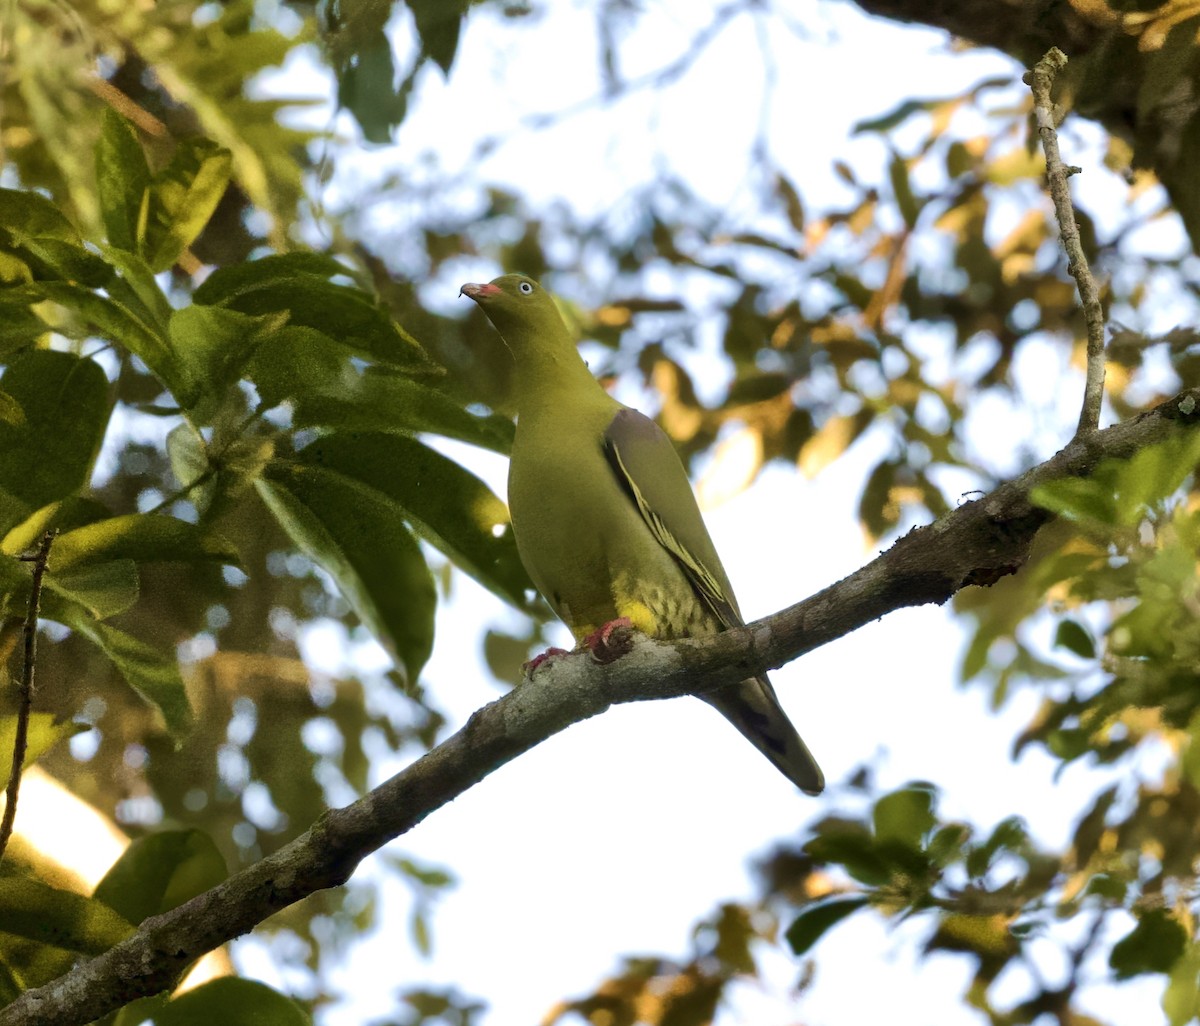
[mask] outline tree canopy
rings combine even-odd
[[[757,858],[759,894],[748,904],[697,894],[692,950],[680,957],[631,956],[588,995],[564,994],[545,1022],[709,1024],[771,946],[795,960],[799,1010],[828,934],[853,917],[924,925],[921,953],[953,956],[970,971],[962,1005],[992,1024],[1100,1022],[1088,988],[1150,979],[1172,1026],[1200,1015],[1200,951],[1195,927],[1200,815],[1199,346],[1195,330],[1200,15],[1186,2],[856,2],[863,12],[937,28],[964,54],[986,47],[1009,57],[1008,71],[935,96],[903,96],[853,128],[878,161],[829,154],[839,198],[813,201],[779,111],[802,139],[805,102],[839,111],[838,82],[794,96],[794,45],[820,30],[825,5],[738,0],[704,9],[583,0],[570,10],[595,61],[593,94],[516,100],[530,65],[504,48],[566,60],[554,5],[496,0],[106,4],[27,0],[0,13],[0,368],[0,775],[8,785],[0,841],[0,1024],[319,1021],[333,998],[330,968],[372,925],[377,884],[352,875],[362,860],[552,734],[617,703],[695,693],[792,660],[904,606],[951,602],[968,635],[958,682],[985,693],[995,710],[1037,696],[1011,750],[1100,771],[1058,847],[1028,829],[1023,794],[998,824],[944,812],[949,779],[882,787],[869,761],[812,805],[812,819]],[[521,566],[503,502],[460,447],[505,455],[512,440],[511,361],[480,314],[451,314],[446,297],[477,267],[528,272],[556,291],[599,376],[642,397],[694,469],[731,464],[736,488],[781,467],[816,479],[854,452],[877,452],[855,490],[862,533],[879,552],[852,575],[743,629],[668,646],[636,638],[629,654],[603,667],[580,655],[521,680],[521,661],[544,640],[548,613]],[[749,139],[736,203],[724,204],[660,152],[639,120],[670,122],[669,103],[691,90],[732,97]],[[577,154],[538,137],[616,110],[614,143],[643,170],[636,182],[604,182],[615,204],[590,210],[537,192],[548,158],[561,179],[583,174]],[[490,672],[512,691],[459,724],[423,674],[435,646],[481,642]],[[302,983],[285,993],[218,965],[215,979],[182,981],[200,958],[250,931],[297,940]],[[66,823],[107,822],[118,854],[94,880],[72,868],[70,847],[41,841],[29,817],[54,791],[74,798]],[[487,999],[397,973],[394,1024],[485,1023]],[[411,947],[427,951],[452,868],[385,852],[378,861],[412,892]],[[514,611],[469,640],[434,633],[462,573]],[[494,90],[462,139],[430,130],[456,78],[491,69]],[[1021,77],[1054,46],[1066,56],[1041,107]],[[333,631],[347,651],[331,673],[304,646],[316,627]],[[1078,176],[1043,157],[1054,130],[1091,161]],[[528,171],[528,188],[488,178],[488,158],[502,149]],[[1075,235],[1057,220],[1047,181],[1075,188]],[[412,139],[434,140],[419,159],[366,164]],[[370,638],[387,650],[386,669],[357,664],[350,650]],[[400,758],[407,767],[380,784],[378,767]]]

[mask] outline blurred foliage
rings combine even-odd
[[[505,396],[512,363],[476,310],[460,322],[437,315],[422,288],[471,258],[545,277],[595,354],[599,375],[644,388],[684,456],[742,487],[774,460],[814,476],[868,440],[877,453],[859,491],[862,531],[874,544],[1035,463],[1068,438],[1075,398],[1034,399],[1026,364],[1039,352],[1081,362],[1082,325],[1049,212],[1017,72],[941,98],[907,98],[854,131],[885,155],[878,168],[835,162],[842,199],[816,211],[793,174],[760,139],[743,210],[718,208],[667,169],[594,217],[489,184],[402,171],[332,210],[312,202],[347,145],[299,117],[312,100],[280,94],[279,66],[318,66],[367,141],[386,142],[419,104],[426,79],[451,76],[471,19],[489,17],[537,33],[542,8],[518,3],[265,3],[27,3],[4,7],[0,58],[0,650],[17,676],[30,568],[20,557],[57,529],[42,605],[45,630],[29,756],[136,839],[92,894],[79,892],[10,856],[0,865],[0,1002],[49,979],[305,830],[325,806],[365,791],[378,755],[421,751],[437,740],[445,718],[421,684],[440,587],[450,562],[534,617],[515,629],[489,628],[484,652],[497,678],[510,680],[542,629],[497,496],[432,442],[433,435],[504,454],[513,434]],[[1075,1000],[1089,978],[1158,975],[1171,1026],[1196,1017],[1200,967],[1194,927],[1200,798],[1198,446],[1188,440],[1041,490],[1036,501],[1055,513],[1023,573],[956,599],[972,631],[961,676],[1002,705],[1016,689],[1036,689],[1043,704],[1014,745],[1124,771],[1080,812],[1066,850],[1043,850],[1015,816],[989,828],[942,818],[934,783],[880,794],[866,771],[834,797],[843,804],[764,860],[760,905],[724,905],[698,925],[686,958],[632,957],[590,994],[561,1003],[547,1022],[708,1024],[730,990],[759,973],[757,951],[781,937],[812,979],[825,933],[855,915],[925,924],[924,951],[958,956],[974,969],[965,1001],[993,1023],[1084,1022]],[[1195,297],[1194,255],[1148,253],[1137,234],[1179,215],[1195,236],[1192,106],[1173,100],[1196,86],[1195,15],[1187,4],[1089,5],[1108,36],[1070,65],[1062,94],[1109,128],[1107,181],[1124,212],[1080,209],[1081,231],[1113,324],[1108,404],[1123,419],[1200,380],[1200,349],[1194,329],[1153,327],[1155,296]],[[262,931],[297,941],[280,959],[306,971],[308,1006],[233,978],[130,1006],[115,1022],[301,1022],[332,998],[324,970],[373,924],[374,889],[358,881],[277,915]],[[632,5],[596,0],[603,98],[640,88],[669,89],[722,31],[742,16],[788,22],[788,12],[750,1],[722,6],[676,61],[643,80],[622,74],[621,43]],[[373,636],[395,661],[389,672],[330,675],[303,662],[298,639],[317,625],[350,646]],[[390,1023],[466,1026],[483,1020],[476,998],[415,985],[400,989]],[[454,874],[400,855],[379,860],[412,890],[411,943],[429,951],[437,900]],[[1002,1008],[991,984],[1010,965],[1027,974],[1027,996]],[[1048,941],[1063,950],[1068,979],[1047,984],[1031,946]],[[0,758],[12,749],[16,699],[0,690]],[[410,215],[396,223],[375,216],[398,198]],[[989,422],[1016,425],[988,446]]]
[[[648,1026],[710,1022],[726,985],[740,977],[752,976],[756,970],[751,944],[768,936],[763,922],[757,922],[747,910],[735,905],[725,905],[694,929],[691,958],[682,963],[651,957],[628,957],[621,973],[602,983],[591,996],[567,1002],[552,1010],[545,1019],[546,1026],[553,1026],[575,1015],[589,1022],[644,1023]]]

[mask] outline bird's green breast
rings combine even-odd
[[[620,406],[604,394],[604,402],[564,407],[553,405],[544,416],[535,411],[524,411],[519,419],[509,471],[509,504],[521,559],[542,594],[579,639],[619,616],[629,617],[637,628],[655,636],[672,637],[718,629],[672,556],[654,538],[633,503],[616,478],[604,454],[604,431]]]

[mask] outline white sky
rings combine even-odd
[[[438,905],[433,922],[434,956],[422,962],[408,943],[408,892],[370,860],[359,873],[378,875],[386,895],[376,934],[357,946],[337,982],[352,999],[322,1015],[327,1026],[351,1026],[389,1015],[397,988],[448,985],[491,1003],[485,1026],[530,1026],[563,998],[585,995],[628,954],[685,955],[692,925],[723,900],[753,897],[748,860],[833,809],[854,807],[836,784],[867,760],[885,789],[922,778],[944,787],[941,811],[986,828],[1018,809],[1044,844],[1063,845],[1074,813],[1104,784],[1099,775],[1075,766],[1053,781],[1054,762],[1035,750],[1010,763],[1010,741],[1031,716],[1036,696],[1023,692],[999,717],[988,713],[984,693],[955,686],[962,636],[945,609],[926,607],[896,613],[774,674],[780,697],[824,768],[832,787],[818,800],[798,793],[712,710],[691,699],[623,707],[553,738],[435,814],[388,849],[451,867],[461,884]],[[521,133],[475,172],[547,201],[561,198],[583,212],[607,208],[649,175],[654,161],[686,170],[692,186],[733,211],[748,202],[747,149],[756,126],[763,83],[753,25],[743,20],[666,96],[648,93],[623,102],[618,112],[596,107],[549,133]],[[797,3],[789,5],[809,36],[772,38],[776,79],[769,109],[771,153],[800,186],[810,210],[845,198],[831,162],[841,158],[870,178],[885,159],[877,141],[847,138],[854,121],[891,110],[902,98],[951,96],[986,76],[1012,73],[1011,63],[991,54],[951,54],[941,34],[866,19],[848,4]],[[566,107],[596,94],[596,52],[588,4],[555,6],[539,25],[508,24],[489,6],[472,11],[450,82],[431,75],[395,146],[355,152],[343,161],[325,202],[335,208],[358,187],[434,153],[441,168],[460,168],[481,136],[504,135],[524,115]],[[773,468],[752,488],[706,515],[748,618],[774,611],[847,574],[869,559],[854,512],[865,473],[882,456],[878,439],[867,440],[813,481]],[[772,987],[741,986],[718,1023],[976,1023],[962,1003],[969,961],[941,956],[920,963],[914,956],[931,925],[922,919],[892,931],[862,913],[836,928],[818,946],[816,984],[792,1004],[786,996],[801,967],[776,950],[762,952]],[[478,651],[484,625],[514,621],[502,604],[460,574],[453,599],[443,607],[425,684],[456,723],[498,694]],[[699,5],[663,0],[620,50],[628,75],[668,63],[704,21]],[[1097,988],[1086,1004],[1110,1020],[1159,1021],[1156,987]],[[453,450],[503,494],[505,461],[456,446]],[[254,945],[244,945],[240,958],[247,972],[278,984],[278,972]],[[1065,403],[1062,425],[1074,424],[1077,389],[1062,380],[1062,361],[1047,355]],[[312,657],[336,670],[344,656],[319,635],[312,639]],[[370,213],[379,231],[407,216],[400,206]],[[1046,437],[1046,456],[1067,438]],[[1009,994],[1019,1000],[1022,980],[1012,979]]]

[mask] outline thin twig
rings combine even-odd
[[[20,683],[11,768],[5,795],[6,803],[0,826],[0,859],[2,859],[14,827],[19,788],[28,741],[28,728],[34,691],[36,652],[36,642],[42,580],[47,567],[50,550],[57,530],[45,532],[36,554],[23,558],[33,563],[30,592],[24,624],[24,655],[22,675]]]
[[[134,124],[147,135],[157,140],[170,140],[170,132],[166,125],[125,93],[110,82],[99,75],[91,75],[83,79],[86,88],[124,118]]]
[[[1046,157],[1048,187],[1054,204],[1062,242],[1068,258],[1068,272],[1075,278],[1082,305],[1087,331],[1087,366],[1084,398],[1076,434],[1077,438],[1098,430],[1105,378],[1105,326],[1099,292],[1082,246],[1067,182],[1070,176],[1081,172],[1080,168],[1063,164],[1059,149],[1051,90],[1055,76],[1067,62],[1067,58],[1058,48],[1052,48],[1022,79],[1032,90],[1036,121]]]

